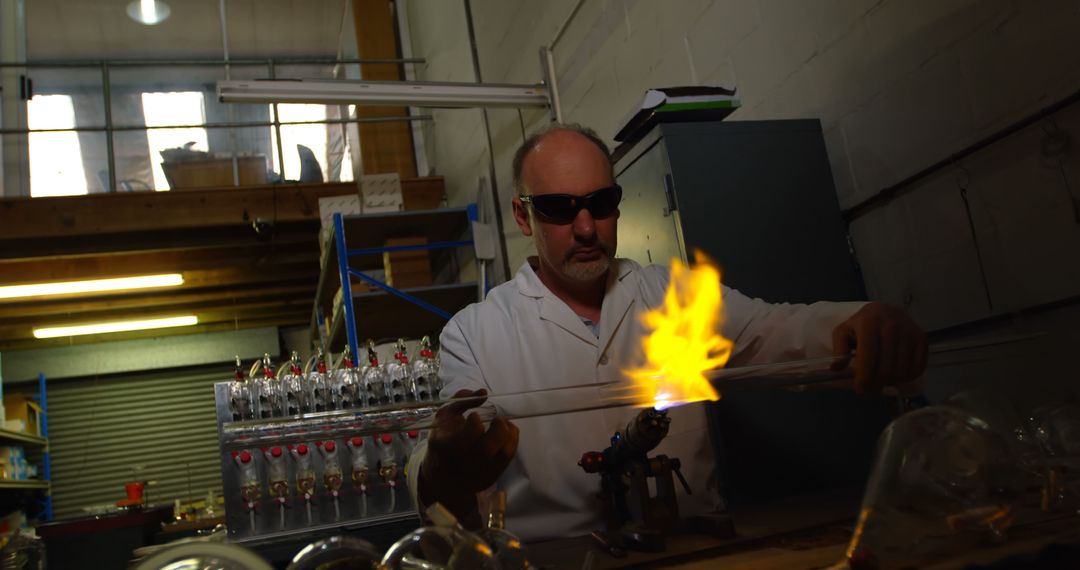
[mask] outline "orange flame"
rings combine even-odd
[[[722,302],[719,270],[700,252],[695,252],[696,264],[691,268],[684,265],[677,259],[672,261],[671,279],[662,304],[641,316],[645,327],[652,332],[642,340],[646,363],[640,368],[623,371],[630,381],[632,397],[637,406],[662,409],[676,405],[708,400],[716,401],[721,397],[703,373],[724,366],[730,356],[733,343],[717,333],[721,319]]]

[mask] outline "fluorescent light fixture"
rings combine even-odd
[[[161,0],[136,0],[127,5],[127,14],[134,20],[139,23],[146,25],[155,25],[160,23],[167,19],[171,13],[171,9],[166,3]]]
[[[542,85],[512,85],[461,83],[372,81],[342,80],[222,80],[217,83],[218,96],[222,102],[257,103],[287,103],[397,105],[458,108],[477,107],[532,107],[547,108],[549,104],[548,89]]]
[[[182,275],[178,273],[114,278],[6,286],[0,286],[0,299],[7,299],[29,297],[122,290],[175,286],[182,285],[184,281]]]
[[[39,328],[32,329],[34,337],[40,339],[95,334],[154,329],[197,325],[198,321],[197,317],[192,315],[165,318],[99,323]]]

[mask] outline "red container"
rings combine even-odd
[[[141,502],[143,499],[143,493],[145,486],[145,482],[135,482],[131,483],[127,483],[125,486],[128,500],[134,502]]]

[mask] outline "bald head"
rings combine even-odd
[[[546,170],[553,161],[567,168],[602,163],[614,181],[614,171],[608,147],[595,132],[588,128],[577,124],[552,123],[525,140],[515,153],[512,165],[514,189],[518,195],[527,195],[533,193],[526,181],[538,170]],[[531,160],[535,156],[540,160]],[[538,162],[540,167],[533,166]]]

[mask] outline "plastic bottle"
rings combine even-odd
[[[392,403],[400,403],[416,400],[412,387],[410,368],[408,364],[408,358],[405,353],[405,343],[403,339],[398,339],[393,356],[386,365],[386,373],[388,382],[389,394]]]
[[[421,401],[439,400],[442,384],[438,376],[439,364],[435,354],[431,347],[430,337],[426,336],[421,339],[419,346],[419,356],[412,362],[412,377],[415,388],[416,398]]]
[[[240,494],[246,509],[250,511],[254,510],[261,495],[261,491],[256,463],[252,454],[246,450],[238,452],[234,451],[232,457],[240,472],[239,480],[240,482]]]
[[[356,368],[349,349],[347,345],[342,355],[341,364],[333,373],[335,380],[333,384],[339,390],[340,396],[341,409],[364,408],[366,405],[362,379],[359,372]]]
[[[284,451],[279,445],[261,450],[267,463],[267,475],[269,494],[280,506],[284,506],[289,496],[288,473]]]
[[[328,493],[336,500],[339,496],[343,481],[343,477],[339,459],[338,446],[333,440],[324,441],[316,444],[319,448],[324,458],[323,481]]]
[[[402,464],[407,465],[408,461],[419,441],[419,430],[411,430],[406,432],[399,432],[399,436],[402,441],[402,445],[404,449],[404,457]]]
[[[259,413],[261,418],[283,417],[285,411],[284,404],[284,395],[281,383],[276,377],[275,370],[269,354],[264,354],[261,364],[262,376],[257,382],[259,401]]]
[[[397,464],[394,447],[393,438],[391,434],[384,434],[374,437],[380,458],[378,468],[378,473],[384,484],[392,489],[396,489],[397,483]]]
[[[290,453],[296,464],[296,477],[297,487],[304,500],[309,502],[314,498],[315,480],[315,473],[312,465],[310,449],[306,444],[300,444],[296,446],[290,446]]]
[[[255,418],[255,414],[254,403],[251,391],[251,384],[246,377],[242,368],[240,356],[236,355],[236,367],[234,373],[234,380],[229,385],[229,407],[233,416],[233,420],[249,420]]]
[[[320,349],[318,352],[318,358],[315,369],[309,375],[309,381],[313,395],[313,409],[317,412],[327,411],[339,409],[339,394],[332,388],[333,380],[332,378],[333,374],[328,372],[324,357]]]
[[[365,450],[363,447],[363,438],[357,436],[349,439],[346,444],[351,453],[351,479],[355,488],[362,494],[367,494],[369,490],[368,486],[369,478],[369,468]]]
[[[297,351],[292,351],[290,360],[287,364],[286,370],[280,377],[280,381],[285,393],[285,400],[286,406],[285,415],[293,416],[302,413],[307,413],[311,411],[311,393],[307,391],[299,357]]]
[[[364,373],[363,380],[368,407],[386,405],[390,403],[390,399],[387,388],[387,373],[385,367],[381,366],[374,348],[374,342],[369,339],[368,346],[368,360],[369,366]]]

